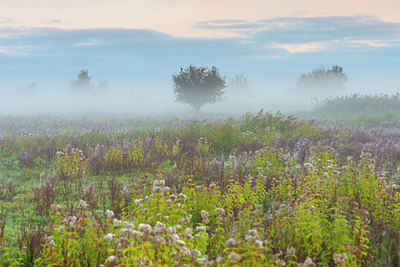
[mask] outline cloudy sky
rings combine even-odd
[[[242,72],[254,87],[265,87],[285,90],[294,85],[299,75],[314,68],[341,65],[349,77],[348,90],[364,92],[386,92],[400,89],[399,69],[400,57],[400,0],[338,0],[334,1],[320,0],[282,0],[278,1],[262,0],[71,0],[1,0],[0,5],[0,86],[11,89],[34,81],[41,87],[57,84],[69,85],[81,68],[87,68],[94,81],[107,80],[112,85],[143,90],[144,86],[171,89],[171,74],[176,73],[180,67],[190,64],[216,66],[229,78]]]

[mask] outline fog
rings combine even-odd
[[[249,84],[244,88],[236,88],[230,83],[235,78],[232,74],[230,79],[226,76],[227,86],[220,102],[205,104],[198,113],[190,105],[175,101],[172,79],[163,81],[166,85],[161,85],[160,81],[149,80],[148,84],[143,83],[133,87],[127,86],[123,81],[110,83],[106,92],[99,93],[95,91],[83,94],[74,94],[68,85],[71,81],[64,81],[63,85],[55,83],[42,85],[38,82],[33,90],[28,89],[31,83],[20,87],[2,86],[0,92],[0,115],[34,115],[43,113],[57,115],[91,116],[114,115],[146,115],[197,116],[206,116],[212,114],[242,115],[246,112],[256,112],[262,109],[273,113],[279,111],[285,113],[306,110],[312,110],[318,103],[322,103],[326,98],[345,95],[350,95],[356,93],[367,94],[380,93],[393,94],[397,91],[394,83],[383,86],[384,82],[371,79],[362,83],[356,84],[350,78],[344,89],[335,91],[322,88],[317,88],[321,91],[302,92],[296,86],[297,76],[290,79],[282,79],[282,83],[275,82],[265,86],[265,82],[261,82],[256,79],[252,80],[243,75]],[[130,80],[129,84],[134,83]],[[374,86],[377,90],[372,89]]]

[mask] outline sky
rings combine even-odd
[[[349,79],[347,87],[349,92],[394,92],[400,89],[399,69],[400,57],[400,1],[396,0],[339,0],[333,1],[311,0],[282,0],[278,1],[260,0],[76,0],[1,0],[0,5],[0,95],[35,81],[43,92],[65,90],[81,69],[88,69],[94,83],[107,80],[111,86],[141,93],[157,91],[173,97],[171,75],[190,64],[210,66],[216,65],[228,80],[241,73],[248,79],[250,86],[260,91],[290,91],[301,74],[319,67],[342,66]]]

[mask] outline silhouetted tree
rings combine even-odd
[[[90,92],[92,85],[91,87],[90,80],[91,78],[88,73],[88,70],[82,69],[78,75],[77,76],[78,80],[72,81],[70,85],[71,89],[72,89],[73,93],[86,93]]]
[[[237,75],[236,75],[234,79],[232,79],[229,83],[228,88],[235,92],[242,92],[249,89],[249,87],[247,79],[241,74]]]
[[[297,88],[303,91],[316,92],[314,93],[324,94],[331,93],[338,90],[343,89],[347,81],[347,75],[343,72],[343,68],[339,66],[335,65],[330,68],[326,69],[322,68],[315,69],[310,73],[302,74],[299,79],[297,83]]]
[[[211,69],[204,67],[198,67],[191,65],[185,69],[181,68],[180,73],[172,76],[174,84],[174,92],[176,96],[176,101],[188,104],[198,111],[207,103],[213,103],[220,101],[226,87],[226,78],[220,75],[218,70],[214,65]]]
[[[36,83],[31,83],[23,87],[21,87],[16,90],[19,95],[24,96],[30,96],[30,97],[35,95],[36,94],[36,90],[37,86]]]

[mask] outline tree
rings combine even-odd
[[[198,111],[207,103],[214,103],[221,100],[224,93],[225,93],[224,88],[226,88],[226,78],[220,75],[218,70],[214,65],[211,69],[204,67],[198,67],[191,65],[185,69],[181,68],[180,73],[176,75],[172,75],[174,84],[174,92],[176,96],[176,101],[188,104]]]
[[[90,83],[91,78],[88,73],[88,70],[82,69],[78,75],[77,76],[78,80],[72,81],[70,85],[70,86],[73,91],[73,93],[86,93],[90,92],[92,86]]]
[[[334,92],[343,89],[347,81],[347,75],[343,72],[343,68],[334,64],[331,68],[326,69],[322,68],[315,69],[310,73],[302,74],[299,79],[297,83],[297,88],[303,91],[321,94],[325,94]]]
[[[24,96],[29,96],[31,97],[35,95],[36,93],[37,86],[36,83],[31,83],[23,87],[21,87],[16,90],[19,95]]]
[[[247,79],[241,74],[235,76],[235,79],[232,79],[229,83],[228,87],[230,87],[228,88],[233,90],[231,91],[238,92],[242,92],[249,89],[249,87]]]

